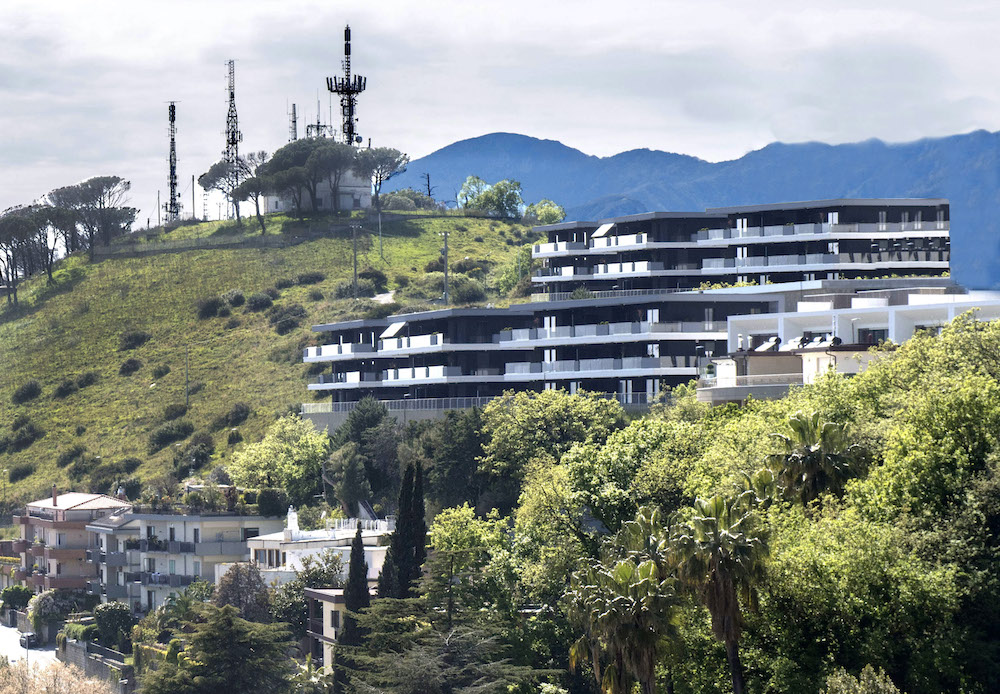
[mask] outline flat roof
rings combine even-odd
[[[411,320],[430,320],[453,317],[488,317],[492,315],[530,314],[530,310],[526,308],[527,304],[514,304],[509,307],[470,307],[431,309],[426,311],[396,314],[379,319],[361,319],[339,322],[313,325],[311,329],[315,332],[323,332],[334,329],[341,330],[364,328],[386,328],[389,324],[403,322]]]
[[[808,209],[812,208],[858,206],[881,207],[931,206],[948,205],[950,200],[943,198],[839,198],[831,199],[789,202],[708,208],[707,212],[713,212],[721,214],[732,214],[742,212],[755,212]]]

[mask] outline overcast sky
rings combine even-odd
[[[155,222],[157,189],[167,198],[167,101],[178,101],[178,158],[185,217],[191,213],[191,176],[201,174],[222,153],[227,103],[225,61],[235,58],[242,151],[276,149],[288,140],[287,104],[298,103],[301,129],[316,116],[317,93],[327,122],[326,77],[341,73],[343,24],[352,24],[354,72],[368,77],[368,89],[359,100],[359,132],[377,145],[395,146],[416,158],[459,140],[501,130],[556,140],[600,157],[642,147],[689,154],[713,161],[735,158],[775,140],[839,143],[873,138],[896,141],[1000,127],[1000,3],[969,0],[841,0],[821,3],[781,0],[749,3],[732,0],[573,2],[507,0],[503,3],[379,0],[144,2],[2,0],[0,11],[0,206],[27,203],[56,187],[101,174],[118,174],[133,181],[132,203]]]

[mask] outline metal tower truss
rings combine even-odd
[[[242,135],[239,129],[237,112],[235,102],[235,60],[228,60],[228,106],[226,136],[226,147],[224,153],[224,159],[228,166],[228,189],[231,190],[240,184],[240,173],[239,144],[242,140]],[[236,206],[231,200],[231,207]]]
[[[168,177],[169,199],[165,206],[166,220],[168,224],[179,220],[180,208],[178,199],[177,184],[176,125],[176,109],[175,102],[171,101],[168,107],[169,133],[169,173]]]
[[[357,121],[356,111],[357,105],[357,96],[366,89],[366,78],[358,75],[351,76],[351,34],[349,24],[345,29],[344,35],[345,45],[345,58],[343,62],[344,77],[327,78],[327,86],[329,91],[340,95],[341,113],[343,120],[342,133],[347,144],[360,144],[364,139],[356,133],[355,125]]]

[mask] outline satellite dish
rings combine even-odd
[[[359,144],[361,144],[363,141],[363,137],[359,135],[355,136],[355,142]]]

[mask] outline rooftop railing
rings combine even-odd
[[[391,411],[419,410],[443,411],[485,406],[496,397],[454,397],[452,398],[422,398],[390,400],[380,400],[381,404]],[[349,413],[358,406],[358,401],[352,402],[324,403],[302,403],[301,414]],[[600,394],[604,398],[616,400],[625,407],[647,406],[655,401],[656,397],[651,397],[644,393],[627,394]]]

